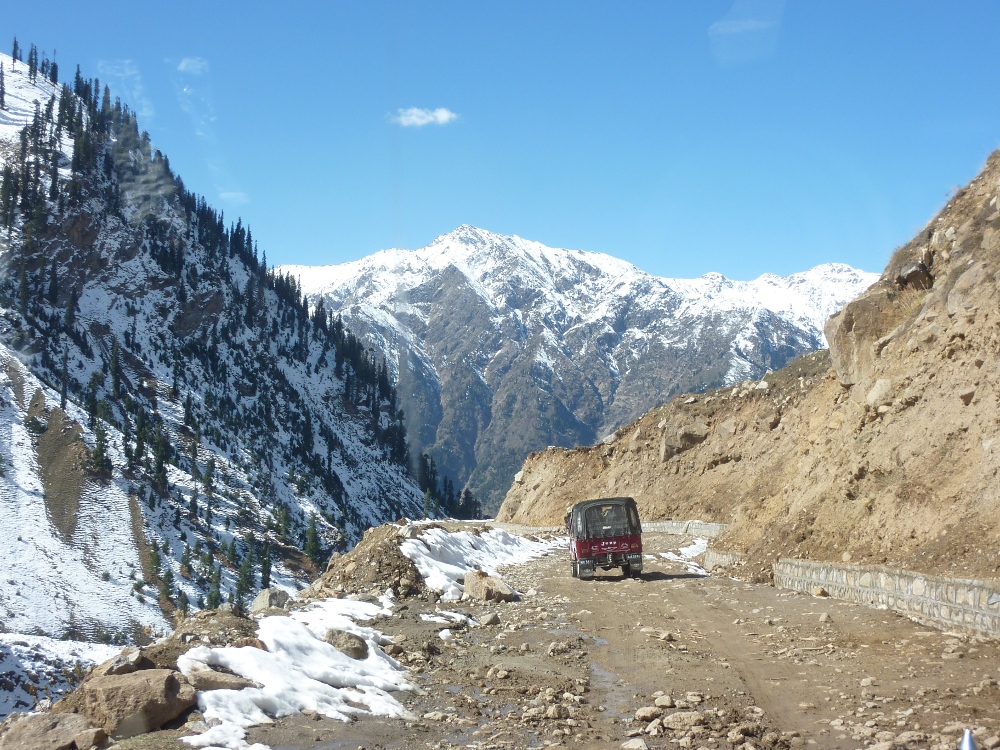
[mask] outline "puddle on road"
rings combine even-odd
[[[603,669],[592,661],[590,667],[593,677],[591,683],[593,687],[603,692],[604,696],[601,702],[606,708],[605,715],[618,717],[630,712],[621,710],[628,705],[630,700],[630,692],[627,685],[623,684],[616,673]]]
[[[590,642],[594,646],[601,646],[609,644],[609,640],[596,636],[590,633],[574,628],[558,628],[545,631],[550,635],[559,636],[579,637],[585,642]]]

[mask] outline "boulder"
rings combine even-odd
[[[333,552],[330,557],[327,564],[326,569],[327,572],[331,571],[336,561],[342,556],[340,552]]]
[[[546,718],[553,719],[567,719],[570,715],[569,709],[564,704],[553,704],[548,707],[545,714]]]
[[[407,524],[399,529],[398,534],[399,538],[404,539],[416,539],[420,533],[420,527],[414,524]]]
[[[716,429],[717,435],[724,440],[728,439],[734,436],[738,430],[738,426],[735,419],[730,418],[720,423]]]
[[[660,462],[665,462],[677,454],[705,441],[709,433],[707,425],[699,419],[677,429],[667,426],[664,431],[661,441],[660,450]]]
[[[661,707],[653,706],[646,706],[638,709],[635,714],[635,720],[638,722],[650,722],[661,717],[664,713]]]
[[[364,639],[354,634],[335,629],[330,629],[326,634],[324,640],[338,650],[353,659],[362,660],[367,658],[369,651],[367,643]]]
[[[464,584],[466,593],[470,598],[485,601],[503,601],[508,602],[516,600],[516,596],[511,588],[498,578],[487,574],[481,571],[470,571],[466,574]]]
[[[144,655],[142,649],[135,647],[125,650],[116,656],[91,670],[87,676],[87,680],[108,675],[117,675],[128,674],[143,669],[153,669],[156,665]]]
[[[499,626],[501,622],[499,615],[493,612],[480,618],[479,622],[480,626],[486,627],[491,626]]]
[[[661,718],[664,727],[675,730],[682,729],[688,729],[703,724],[705,720],[703,714],[697,711],[679,711]]]
[[[152,731],[175,718],[196,703],[196,691],[179,672],[163,669],[148,669],[122,675],[109,675],[86,681],[75,691],[54,705],[53,713],[79,713],[116,740]]]
[[[642,738],[637,737],[626,741],[621,744],[621,748],[624,750],[648,750],[648,746]]]
[[[682,450],[685,450],[704,441],[710,433],[706,424],[699,420],[686,425],[680,428],[677,433],[677,438]]]
[[[189,683],[196,691],[206,691],[223,689],[230,690],[239,690],[249,687],[261,687],[258,683],[234,674],[217,671],[213,669],[197,669],[186,676]]]
[[[278,588],[268,588],[262,590],[254,599],[251,605],[250,610],[251,615],[256,615],[265,612],[270,609],[286,609],[289,600],[289,596],[287,592]]]
[[[11,719],[0,726],[0,750],[75,750],[79,748],[88,750],[93,746],[101,746],[108,737],[103,730],[92,725],[85,717],[75,714],[40,713]]]
[[[987,279],[984,263],[977,263],[961,274],[947,296],[947,313],[952,316],[962,313],[967,313],[976,309],[976,288],[984,284]]]
[[[934,280],[927,267],[923,262],[916,261],[908,263],[902,266],[897,273],[895,280],[898,285],[903,288],[928,289],[932,287]]]
[[[887,405],[892,403],[894,392],[894,388],[892,380],[887,378],[879,378],[868,392],[866,396],[866,402],[869,407],[876,408],[883,405]]]

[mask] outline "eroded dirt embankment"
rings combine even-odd
[[[500,510],[497,520],[529,524],[560,523],[567,506],[584,498],[626,494],[636,497],[643,518],[694,518],[731,523],[717,547],[748,553],[752,574],[767,578],[773,561],[781,556],[885,564],[949,576],[997,578],[1000,574],[1000,497],[996,476],[1000,461],[1000,313],[997,289],[1000,266],[1000,154],[994,153],[981,174],[965,188],[911,241],[894,254],[880,281],[827,323],[831,352],[808,355],[759,383],[748,383],[706,394],[681,396],[618,431],[611,443],[574,450],[554,449],[530,455]]]

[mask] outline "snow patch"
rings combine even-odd
[[[358,625],[357,620],[369,620],[376,614],[386,614],[385,608],[357,601],[328,599],[287,616],[266,617],[260,620],[258,635],[269,651],[251,647],[195,648],[178,659],[178,666],[185,675],[217,665],[263,685],[259,688],[199,692],[198,704],[210,727],[199,735],[182,738],[185,743],[198,748],[215,747],[233,750],[262,750],[263,745],[250,745],[245,741],[246,728],[257,724],[272,723],[275,718],[311,710],[333,719],[349,722],[351,714],[367,714],[409,719],[414,717],[389,693],[418,690],[409,681],[400,665],[377,646],[391,641],[379,631]],[[346,630],[365,639],[369,647],[367,659],[359,660],[350,658],[322,639],[329,629]]]
[[[463,582],[467,571],[479,569],[495,576],[498,567],[506,565],[522,564],[532,559],[543,556],[553,549],[564,545],[566,540],[558,539],[550,541],[532,541],[499,529],[492,529],[477,535],[467,531],[452,532],[439,528],[425,530],[417,539],[403,540],[400,545],[401,552],[413,561],[428,587],[441,593],[443,598],[452,600],[461,598],[464,591]]]
[[[660,556],[672,562],[676,562],[682,564],[686,569],[690,573],[701,576],[707,576],[708,574],[706,570],[691,560],[696,557],[704,553],[708,547],[708,541],[706,538],[696,537],[691,544],[681,548],[676,553],[672,552],[661,552]]]

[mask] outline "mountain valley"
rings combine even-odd
[[[469,486],[488,510],[495,511],[527,454],[551,445],[569,447],[590,444],[679,393],[730,384],[780,368],[796,356],[825,346],[822,328],[827,318],[878,278],[837,263],[785,277],[766,275],[752,282],[733,281],[715,273],[691,280],[654,277],[623,261],[598,253],[554,248],[464,225],[417,251],[386,250],[351,263],[318,267],[284,266],[278,269],[300,280],[306,297],[334,311],[374,349],[382,352],[394,373],[415,456],[426,452],[457,486]]]
[[[950,750],[966,728],[981,750],[1000,750],[1000,212],[1000,153],[874,275],[834,262],[785,277],[662,279],[606,254],[562,249],[465,225],[416,250],[384,250],[341,266],[270,265],[249,230],[188,189],[128,106],[78,70],[68,81],[32,44],[27,62],[0,53],[0,749],[255,750],[274,748],[621,748],[625,750]],[[589,581],[572,575],[564,514],[579,499],[634,496],[643,522],[641,576],[601,570]],[[814,566],[822,580],[787,581],[780,565]]]

